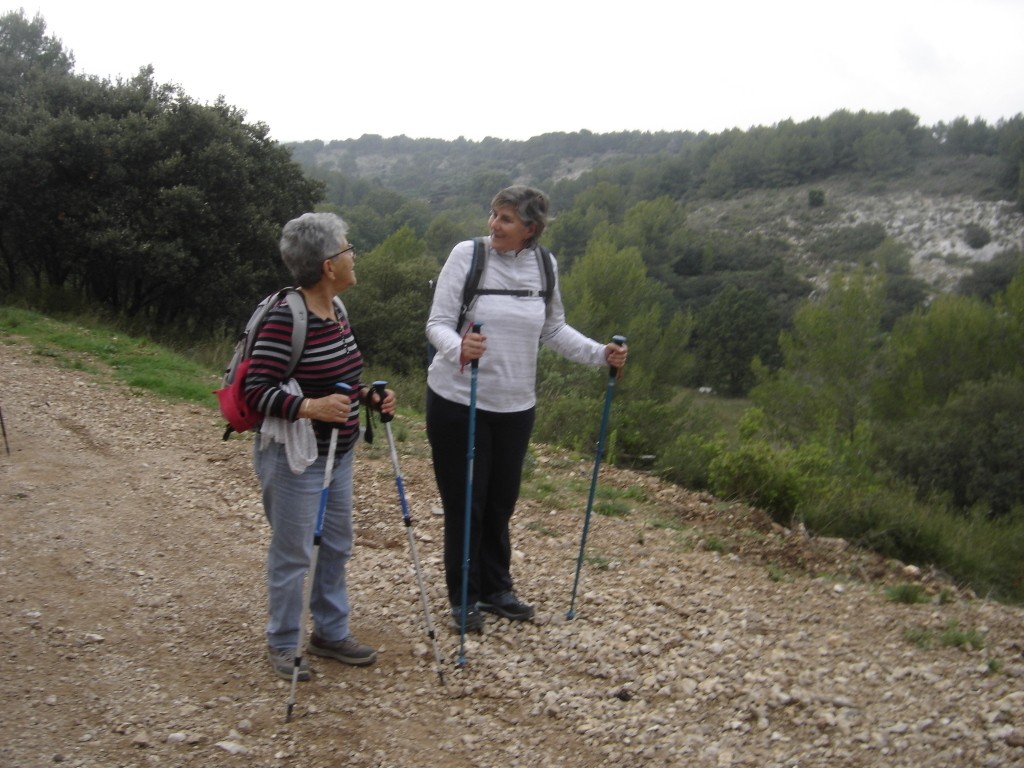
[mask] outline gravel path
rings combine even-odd
[[[888,600],[882,586],[907,580],[913,569],[773,526],[762,515],[634,473],[602,467],[602,485],[621,489],[632,510],[622,517],[593,517],[574,621],[565,621],[591,464],[542,449],[515,520],[515,572],[520,592],[539,606],[537,624],[522,626],[491,618],[483,636],[468,638],[465,669],[455,669],[459,638],[447,632],[440,558],[441,530],[421,424],[401,417],[400,455],[448,684],[439,684],[382,435],[357,456],[357,549],[350,576],[356,634],[381,649],[378,665],[360,670],[313,658],[314,680],[300,686],[293,721],[284,723],[288,684],[270,675],[263,653],[263,561],[268,534],[250,465],[251,439],[220,440],[221,422],[216,411],[160,401],[112,383],[109,376],[66,368],[7,337],[0,348],[0,396],[12,453],[0,453],[0,637],[2,647],[0,765],[7,766],[480,766],[1021,766],[1024,758],[1024,611],[965,595],[926,573],[917,577],[926,590],[952,599],[908,606]],[[954,626],[985,641],[982,649],[940,643],[941,634]]]

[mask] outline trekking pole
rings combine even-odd
[[[333,475],[333,466],[337,443],[338,427],[334,426],[331,431],[330,440],[314,533],[312,554],[304,585],[302,608],[292,674],[290,693],[287,703],[286,722],[290,722],[296,698],[296,690],[303,654],[304,638],[313,584],[315,578],[318,556],[331,480]],[[334,386],[343,394],[350,394],[351,387],[343,383],[339,383]]]
[[[596,490],[600,464],[604,449],[604,443],[618,370],[614,366],[610,366],[606,389],[604,406],[597,445],[595,460],[582,532],[579,552],[577,560],[574,581],[569,609],[566,616],[569,621],[575,618],[574,608],[582,563],[584,558],[584,552]],[[621,345],[626,344],[626,337],[619,335],[611,337],[614,344]]]
[[[404,489],[404,481],[399,467],[398,458],[391,426],[392,415],[381,412],[381,421],[385,428],[403,519],[407,534],[411,556],[418,584],[428,636],[432,645],[440,682],[444,686],[443,664],[436,640],[436,633],[431,617],[428,600],[413,531],[413,522],[410,514]],[[386,381],[375,381],[372,386],[383,402],[385,395]]]
[[[461,590],[460,643],[457,667],[462,668],[466,662],[464,650],[468,607],[468,583],[470,552],[470,536],[472,501],[473,475],[475,452],[475,432],[476,404],[479,358],[471,361],[471,376],[467,452],[464,533]],[[473,323],[472,333],[480,333],[481,323]]]
[[[10,455],[10,450],[7,436],[6,429],[3,418],[2,407],[0,407],[0,431],[2,431],[5,448],[8,455]]]

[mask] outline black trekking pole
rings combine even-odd
[[[476,404],[479,358],[471,361],[471,378],[469,412],[467,454],[464,531],[461,591],[460,642],[457,667],[464,667],[466,662],[464,650],[468,607],[468,582],[470,555],[470,537],[472,502],[473,476],[475,453],[475,432]],[[473,323],[472,333],[480,333],[481,323]]]
[[[617,367],[610,366],[606,389],[604,406],[597,445],[595,460],[582,532],[579,552],[577,560],[574,581],[569,609],[566,616],[569,621],[575,618],[574,608],[584,554],[585,547],[597,484],[600,464],[604,449],[604,444],[614,390],[618,373]],[[617,335],[612,337],[613,344],[623,345],[627,342],[624,336]]]
[[[7,436],[6,429],[3,418],[2,407],[0,407],[0,431],[2,431],[5,448],[8,455],[10,455],[10,450]]]
[[[413,530],[413,523],[405,494],[403,477],[399,467],[398,458],[391,426],[392,415],[381,412],[381,421],[385,429],[404,524],[406,529],[410,552],[418,584],[427,632],[433,648],[439,679],[442,685],[445,684],[443,672],[443,662],[437,645],[436,634],[429,609],[429,605]],[[372,386],[383,402],[385,395],[386,381],[375,381]]]
[[[296,698],[296,690],[303,654],[303,648],[305,641],[305,629],[316,571],[320,543],[322,535],[330,484],[333,474],[333,467],[338,435],[338,427],[334,426],[331,431],[329,448],[325,466],[323,482],[314,531],[313,546],[310,564],[305,579],[302,608],[292,674],[290,693],[287,703],[286,722],[290,722]],[[351,387],[343,383],[339,383],[334,386],[343,394],[351,394]]]

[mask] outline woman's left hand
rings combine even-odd
[[[620,345],[613,343],[609,343],[604,349],[605,358],[609,366],[620,370],[626,363],[628,355],[628,346],[624,344]]]
[[[384,388],[382,396],[380,391],[375,388],[368,390],[366,402],[373,409],[393,417],[396,412],[396,397],[393,390]]]
[[[390,389],[385,389],[385,395],[383,400],[380,405],[380,409],[381,413],[389,415],[393,417],[396,412],[396,397],[394,391]]]

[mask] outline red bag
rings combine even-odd
[[[217,396],[221,412],[228,423],[224,436],[225,441],[232,431],[240,433],[250,430],[257,426],[261,418],[260,414],[249,406],[245,399],[244,392],[244,381],[251,363],[251,358],[247,358],[240,363],[234,372],[233,380],[225,386],[215,391]]]

